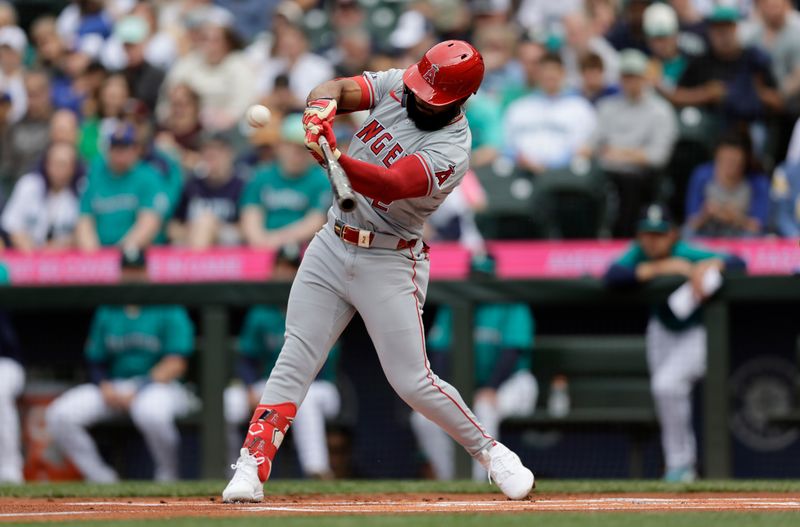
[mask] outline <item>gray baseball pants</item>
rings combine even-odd
[[[395,392],[412,408],[438,425],[473,456],[494,440],[478,421],[456,390],[431,371],[425,348],[425,338],[421,315],[428,283],[430,262],[422,249],[404,251],[378,248],[364,248],[344,242],[335,235],[329,222],[313,239],[305,255],[293,284],[288,303],[285,344],[265,387],[260,403],[268,405],[291,402],[299,407],[311,383],[326,360],[329,351],[356,311],[360,313],[375,347],[384,373]]]

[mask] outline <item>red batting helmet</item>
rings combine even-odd
[[[484,62],[479,52],[467,42],[458,40],[450,40],[437,44],[429,49],[418,63],[411,66],[404,73],[403,80],[408,89],[421,100],[433,106],[445,106],[476,93],[482,81],[484,73]]]

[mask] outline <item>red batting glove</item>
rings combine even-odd
[[[328,98],[320,98],[308,102],[302,118],[303,125],[306,131],[312,131],[319,132],[319,128],[326,122],[332,125],[334,120],[337,108],[337,103],[336,99]]]
[[[307,131],[305,138],[305,146],[318,163],[324,167],[326,166],[325,159],[322,149],[319,143],[319,138],[324,137],[328,142],[335,158],[338,160],[341,154],[336,145],[336,138],[331,124],[327,122],[323,122],[320,126],[315,126]]]

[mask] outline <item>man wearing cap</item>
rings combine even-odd
[[[679,21],[676,12],[670,5],[662,3],[654,3],[644,11],[643,27],[651,53],[652,58],[650,75],[654,81],[654,85],[659,91],[666,92],[673,91],[688,63],[689,54],[693,56],[700,54],[704,51],[705,45],[702,39],[693,33],[679,33]]]
[[[706,332],[702,324],[702,313],[698,307],[684,320],[676,316],[666,302],[653,307],[646,335],[648,365],[651,377],[651,388],[660,425],[665,462],[665,480],[672,482],[690,482],[696,478],[697,451],[691,413],[691,393],[693,385],[704,376],[706,367]],[[745,270],[745,263],[740,258],[692,246],[681,240],[668,210],[661,205],[653,204],[644,208],[636,226],[637,236],[629,249],[605,272],[604,281],[608,286],[618,288],[632,287],[646,283],[660,276],[678,276],[686,279],[691,285],[695,301],[702,302],[708,295],[704,286],[708,273]]]
[[[389,384],[407,404],[443,429],[482,465],[498,488],[510,499],[525,499],[534,487],[534,476],[513,451],[495,439],[477,419],[456,389],[432,372],[425,348],[425,332],[421,316],[426,294],[430,265],[427,246],[422,239],[425,221],[462,180],[469,167],[471,135],[462,105],[479,90],[485,67],[480,53],[466,41],[450,40],[435,45],[409,68],[364,73],[360,76],[327,81],[309,92],[304,117],[305,145],[318,161],[335,158],[348,177],[356,207],[345,212],[335,200],[328,212],[328,223],[316,233],[306,252],[292,286],[287,306],[286,339],[254,413],[231,479],[222,494],[224,502],[258,502],[264,499],[263,485],[269,477],[273,459],[327,353],[357,311],[363,319]],[[369,114],[344,153],[338,149],[333,124],[337,113],[368,110]],[[331,149],[325,155],[323,137]]]
[[[707,18],[710,47],[707,53],[691,60],[679,80],[677,88],[669,97],[676,106],[696,106],[715,113],[729,123],[750,122],[762,119],[772,112],[780,111],[783,105],[767,55],[758,49],[741,45],[737,34],[738,10],[734,7],[716,6]]]
[[[197,249],[206,249],[216,244],[223,245],[232,245],[240,243],[241,237],[239,226],[239,203],[245,184],[244,179],[234,162],[234,151],[230,134],[217,133],[206,135],[203,140],[198,167],[188,179],[183,189],[174,217],[169,224],[169,237],[175,243]]]
[[[238,345],[237,378],[242,382],[229,386],[224,393],[225,420],[228,427],[228,446],[231,459],[235,460],[238,456],[241,443],[241,430],[258,404],[265,381],[274,367],[284,341],[286,318],[285,306],[259,305],[251,308],[246,315]],[[310,386],[303,405],[293,422],[293,440],[302,472],[307,478],[328,479],[333,477],[327,447],[325,422],[338,414],[340,410],[340,395],[336,383],[340,352],[338,341],[333,346],[326,361]],[[271,277],[273,281],[290,282],[294,279],[301,260],[300,246],[292,244],[281,247],[277,253]]]
[[[325,213],[331,202],[331,193],[327,178],[321,168],[308,156],[304,145],[305,135],[300,114],[286,115],[281,127],[281,140],[276,146],[277,161],[258,170],[243,192],[241,199],[241,228],[247,244],[252,247],[277,248],[288,243],[303,243],[309,241],[325,222]]]
[[[677,121],[672,107],[651,89],[645,77],[648,65],[646,56],[638,50],[628,49],[620,53],[621,93],[605,98],[598,103],[598,124],[590,141],[590,149],[597,158],[602,168],[616,188],[618,199],[618,211],[612,234],[617,237],[629,237],[634,234],[633,225],[636,217],[643,204],[655,199],[658,185],[656,171],[665,166],[669,159],[677,136]]]
[[[88,174],[88,185],[80,200],[80,216],[76,230],[77,247],[85,251],[95,250],[102,246],[119,246],[128,254],[140,253],[156,238],[169,208],[169,198],[163,190],[163,185],[154,169],[141,160],[133,126],[129,124],[121,124],[111,135],[108,155],[97,159],[90,168]]]

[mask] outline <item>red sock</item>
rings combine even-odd
[[[273,460],[296,414],[296,405],[287,402],[275,405],[267,405],[261,404],[256,407],[243,446],[259,461],[263,460],[258,467],[259,477],[263,484],[269,477]]]

